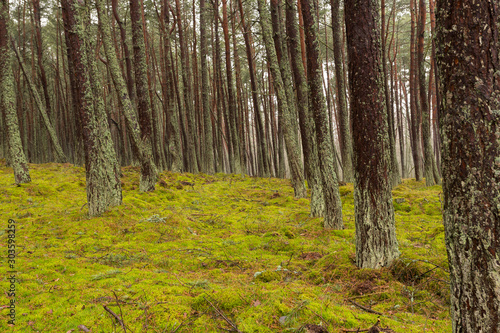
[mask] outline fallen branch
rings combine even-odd
[[[125,324],[123,322],[120,317],[105,305],[103,305],[103,308],[115,318],[122,327],[124,331],[125,333],[126,331]]]
[[[214,309],[234,330],[239,333],[244,333],[237,328],[236,324],[235,324],[223,314],[221,310],[219,309],[211,302],[205,297],[203,297]]]
[[[348,299],[346,300],[350,302],[350,303],[363,310],[367,312],[383,316],[384,314],[377,311],[371,309],[353,301],[354,300]]]

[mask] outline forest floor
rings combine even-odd
[[[402,257],[391,267],[378,270],[358,269],[354,263],[355,245],[353,184],[340,187],[343,205],[345,230],[323,230],[321,218],[309,218],[309,199],[294,199],[289,180],[220,174],[215,175],[162,173],[155,193],[140,193],[138,168],[123,168],[123,204],[96,218],[87,217],[84,169],[67,164],[30,165],[32,183],[19,186],[14,185],[12,170],[0,161],[0,247],[3,254],[7,252],[7,220],[16,220],[16,326],[8,326],[8,267],[5,255],[1,256],[0,332],[82,332],[77,326],[82,325],[94,332],[225,332],[230,331],[249,332],[301,332],[306,324],[321,325],[331,332],[364,332],[380,319],[380,327],[399,332],[450,332],[448,272],[441,212],[441,186],[425,187],[423,183],[407,180],[393,190],[397,236]]]

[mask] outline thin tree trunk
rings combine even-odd
[[[269,64],[273,79],[273,84],[275,88],[279,106],[279,111],[278,115],[282,120],[283,124],[282,129],[287,152],[288,161],[290,168],[292,181],[292,185],[294,189],[294,194],[296,198],[304,198],[307,194],[304,182],[303,170],[301,165],[301,161],[298,150],[298,144],[296,140],[296,127],[293,127],[292,117],[294,117],[293,110],[289,106],[283,80],[279,66],[279,63],[275,48],[272,41],[272,33],[271,20],[268,9],[264,0],[258,0],[258,8],[260,16],[260,22],[265,46],[267,59]]]
[[[207,46],[208,36],[206,31],[206,27],[209,16],[208,17],[209,10],[205,0],[200,0],[200,56],[201,78],[202,109],[204,126],[204,159],[203,157],[204,165],[204,172],[211,174],[215,173],[213,135],[212,131],[211,112],[209,102],[209,94],[208,73],[207,57],[208,55]]]
[[[141,172],[139,190],[146,192],[154,190],[157,176],[157,169],[153,159],[151,145],[147,138],[143,138],[132,102],[128,93],[128,89],[122,75],[118,64],[118,60],[112,43],[109,18],[107,14],[104,10],[104,0],[96,0],[96,5],[98,16],[98,23],[101,31],[103,43],[108,65],[115,88],[125,116],[127,131],[131,139],[132,151],[141,164]],[[140,82],[140,79],[135,82]]]
[[[49,115],[46,109],[46,105],[43,104],[40,96],[37,89],[25,67],[19,54],[18,53],[17,48],[13,45],[14,51],[21,69],[28,84],[28,87],[39,111],[50,138],[57,157],[57,162],[63,163],[67,162],[67,158],[64,153],[60,144],[54,128],[49,118]]]
[[[422,117],[422,134],[424,153],[424,176],[426,180],[426,186],[433,186],[435,183],[433,169],[435,163],[434,156],[432,149],[430,134],[430,116],[428,98],[426,88],[424,54],[424,39],[426,15],[425,0],[419,0],[418,33],[417,31],[418,39],[418,49],[417,53],[418,71],[419,92]]]
[[[309,90],[309,98],[311,113],[314,118],[320,170],[322,181],[325,205],[324,220],[324,227],[328,229],[343,229],[342,206],[339,192],[337,176],[334,169],[335,160],[332,137],[329,132],[326,107],[321,74],[322,70],[320,59],[320,54],[318,33],[315,15],[313,13],[313,5],[310,0],[301,0],[301,8],[304,21],[304,29],[306,42],[307,56],[307,71],[308,75],[307,79]]]
[[[353,182],[353,167],[352,160],[353,152],[348,110],[346,100],[346,88],[344,78],[344,69],[342,61],[342,49],[341,45],[342,41],[342,33],[341,26],[344,25],[339,12],[340,10],[340,0],[331,0],[332,22],[333,44],[334,61],[337,92],[338,120],[340,132],[339,132],[343,169],[343,178],[344,182]]]
[[[286,27],[288,46],[296,89],[298,105],[297,104],[304,157],[305,175],[308,181],[308,184],[311,189],[311,196],[310,211],[312,217],[324,216],[325,208],[322,179],[318,154],[315,125],[312,113],[309,105],[309,101],[307,81],[301,55],[300,43],[298,31],[296,4],[286,1]]]

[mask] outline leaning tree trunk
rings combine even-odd
[[[316,139],[318,147],[318,151],[320,171],[322,179],[324,200],[325,201],[324,224],[324,228],[343,229],[342,206],[339,192],[337,176],[334,170],[334,151],[332,138],[329,131],[328,120],[322,81],[322,69],[320,58],[319,41],[317,27],[313,10],[313,3],[309,0],[301,0],[301,9],[304,22],[304,30],[306,43],[307,57],[307,78],[309,89],[309,99],[311,111],[314,119],[316,132]]]
[[[45,106],[42,102],[39,92],[29,73],[26,69],[20,55],[13,44],[13,49],[24,76],[28,84],[29,89],[42,118],[44,125],[47,130],[55,151],[56,153],[56,161],[62,163],[67,162],[67,158],[64,153],[57,137],[55,129],[50,120],[48,111]]]
[[[132,151],[141,164],[141,172],[139,190],[145,192],[154,190],[157,174],[157,169],[154,162],[151,144],[150,140],[141,138],[141,132],[132,101],[128,92],[129,91],[121,72],[115,50],[112,44],[112,40],[110,19],[104,11],[104,0],[96,0],[99,27],[101,31],[103,44],[109,70],[121,104],[122,104],[126,122],[127,131],[131,140]],[[140,83],[140,80],[135,81]]]
[[[14,83],[11,65],[12,56],[9,46],[9,4],[8,0],[1,0],[0,3],[0,110],[2,110],[3,121],[5,125],[9,156],[10,163],[13,168],[16,184],[27,183],[31,182],[27,161],[23,149],[19,129],[18,121],[15,104],[15,98]]]
[[[345,0],[346,31],[349,63],[349,71],[351,98],[351,113],[353,129],[355,180],[355,189],[356,265],[361,268],[378,268],[389,265],[399,254],[395,231],[395,224],[391,190],[392,178],[390,160],[390,148],[381,61],[380,33],[378,11],[378,4],[376,0]]]
[[[481,0],[474,3],[448,0],[437,0],[436,15],[436,34],[437,61],[440,77],[440,100],[439,118],[442,143],[442,161],[444,204],[443,215],[451,284],[451,311],[453,332],[500,332],[500,112],[500,61],[499,57],[500,43],[500,6],[498,1]]]
[[[309,101],[307,81],[301,55],[300,43],[298,31],[297,15],[297,11],[294,3],[286,1],[286,31],[293,75],[295,83],[298,103],[297,104],[301,137],[304,156],[304,165],[305,173],[311,192],[310,211],[312,217],[324,216],[325,206],[323,191],[322,178],[320,170],[320,163],[318,153],[318,148],[316,142],[316,133],[314,120],[309,105]]]
[[[79,93],[76,106],[79,116],[83,135],[87,186],[87,197],[90,216],[96,216],[106,211],[109,206],[121,205],[122,197],[120,177],[120,172],[110,133],[102,99],[99,95],[100,85],[97,81],[97,70],[89,28],[90,17],[86,7],[82,7],[76,0],[61,0],[64,24],[68,34],[70,58],[73,62],[75,79],[71,83],[75,85],[74,90]]]
[[[258,0],[258,8],[260,16],[260,22],[265,46],[267,59],[272,75],[279,106],[278,116],[283,120],[283,135],[286,147],[288,160],[290,168],[295,197],[300,198],[306,197],[307,193],[304,182],[304,177],[298,148],[298,144],[294,138],[294,132],[297,129],[292,126],[293,122],[291,118],[295,116],[289,107],[284,85],[275,48],[272,39],[272,35],[271,20],[268,7],[265,0]]]

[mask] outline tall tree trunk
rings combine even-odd
[[[19,184],[31,182],[27,161],[22,146],[19,128],[19,122],[17,116],[15,104],[15,96],[13,76],[11,65],[12,57],[9,45],[9,0],[1,0],[0,3],[0,108],[2,111],[3,122],[5,125],[7,142],[9,153],[9,161],[14,171],[15,183]]]
[[[329,134],[328,120],[322,81],[322,68],[320,60],[320,54],[318,32],[317,28],[316,17],[313,12],[313,5],[311,0],[301,0],[301,8],[304,21],[304,30],[306,43],[307,57],[307,79],[309,90],[309,98],[311,113],[314,119],[316,132],[316,143],[318,147],[319,164],[323,187],[323,192],[325,204],[324,221],[324,227],[330,229],[343,229],[342,206],[339,192],[337,176],[334,170],[334,160],[333,137]]]
[[[204,165],[204,172],[211,174],[215,173],[213,135],[212,131],[211,112],[209,101],[209,94],[208,71],[207,58],[208,54],[207,47],[208,36],[206,30],[209,10],[205,0],[200,0],[200,54],[201,82],[202,108],[204,127],[204,145],[203,150],[204,159],[203,157]]]
[[[242,0],[238,0],[241,22],[245,44],[252,94],[254,121],[256,129],[256,140],[258,155],[257,153],[258,165],[258,175],[265,177],[270,176],[270,167],[268,161],[268,151],[266,142],[266,138],[264,130],[264,124],[262,118],[258,96],[258,91],[255,72],[254,52],[253,51],[251,39],[251,32],[245,21]]]
[[[244,171],[241,164],[240,149],[240,143],[237,128],[239,120],[237,114],[237,106],[235,98],[234,89],[231,55],[229,31],[229,26],[227,12],[227,0],[222,0],[222,25],[224,37],[226,73],[228,101],[229,127],[232,149],[230,153],[230,158],[231,172],[240,174]]]
[[[115,50],[113,46],[110,28],[110,21],[105,9],[103,0],[96,0],[96,5],[98,16],[98,22],[101,33],[108,66],[115,88],[125,116],[127,131],[131,140],[132,150],[135,156],[139,161],[141,165],[141,172],[139,190],[145,192],[154,190],[157,174],[157,170],[153,159],[151,143],[147,138],[143,138],[132,102],[128,93],[128,89],[121,73]],[[140,79],[135,82],[139,83]]]
[[[410,69],[409,73],[410,91],[411,127],[412,154],[414,165],[415,178],[418,182],[422,179],[422,175],[421,156],[422,158],[420,128],[421,118],[418,100],[417,70],[416,67],[416,50],[417,46],[415,40],[415,16],[416,18],[415,9],[415,0],[410,0],[411,23],[410,44]]]
[[[357,266],[361,268],[380,268],[388,265],[399,256],[398,246],[395,231],[395,224],[391,190],[392,176],[390,162],[390,148],[382,72],[378,4],[376,0],[346,0],[345,5],[346,28],[349,63],[349,71],[351,98],[351,116],[353,128],[355,187],[356,261]]]
[[[292,117],[295,117],[293,110],[289,106],[283,80],[279,66],[279,62],[272,39],[272,31],[270,15],[265,0],[258,0],[258,8],[260,16],[260,22],[265,46],[267,59],[271,71],[279,105],[279,111],[278,115],[283,121],[283,135],[286,147],[289,166],[291,171],[292,185],[294,189],[295,198],[304,198],[307,194],[304,182],[304,178],[300,155],[299,154],[297,141],[295,141],[297,128],[292,126],[293,122]]]
[[[88,25],[90,20],[88,9],[76,3],[76,0],[61,0],[63,11],[63,18],[69,41],[68,49],[71,61],[73,60],[75,80],[72,81],[78,94],[79,98],[76,108],[78,110],[82,129],[84,145],[87,186],[87,197],[90,216],[96,216],[106,211],[109,206],[120,205],[122,200],[120,177],[120,172],[112,142],[102,99],[98,94],[101,88],[97,81],[97,69]]]
[[[435,162],[434,156],[431,143],[430,122],[430,116],[428,99],[426,87],[424,49],[424,36],[425,32],[426,10],[424,0],[419,0],[419,10],[418,29],[417,33],[418,37],[418,48],[417,52],[418,72],[419,91],[421,111],[422,113],[422,134],[424,153],[424,176],[426,180],[426,186],[431,186],[436,183],[434,178],[433,169]]]
[[[340,129],[339,135],[341,143],[341,153],[343,168],[343,180],[346,182],[353,182],[353,167],[352,160],[353,152],[348,110],[346,100],[346,88],[344,78],[344,68],[342,60],[342,30],[341,28],[344,23],[341,19],[340,10],[340,0],[331,0],[332,21],[333,47],[336,83],[337,89],[337,104],[339,129]]]
[[[309,101],[307,81],[301,55],[300,42],[298,33],[297,12],[294,3],[286,1],[286,27],[288,46],[296,89],[297,96],[299,121],[304,157],[305,175],[308,181],[308,184],[311,189],[311,201],[310,205],[311,217],[324,216],[325,208],[325,202],[323,192],[322,176],[321,176],[316,137],[316,130],[312,112],[309,106]]]
[[[185,39],[182,20],[181,9],[181,5],[179,0],[175,0],[176,8],[176,20],[178,28],[178,34],[180,47],[182,72],[183,88],[183,93],[187,123],[187,130],[188,132],[186,146],[188,161],[188,172],[198,173],[198,164],[197,160],[194,136],[195,136],[195,124],[194,109],[192,91],[192,82],[191,73],[189,65],[189,57],[187,43]]]
[[[393,102],[390,93],[388,82],[387,57],[386,58],[387,52],[386,42],[387,38],[386,31],[385,8],[385,0],[381,0],[381,30],[382,52],[382,64],[384,88],[385,97],[386,103],[385,102],[388,122],[388,129],[390,148],[390,155],[391,159],[390,162],[392,177],[392,185],[395,186],[401,183],[401,177],[399,173],[399,169],[396,154],[396,148],[394,128],[394,113]]]
[[[436,16],[437,31],[436,42],[441,95],[439,115],[442,151],[443,185],[444,201],[443,216],[451,284],[451,311],[453,332],[500,332],[500,120],[499,114],[500,106],[500,57],[500,6],[498,1],[481,0],[474,3],[445,0],[437,0]]]

